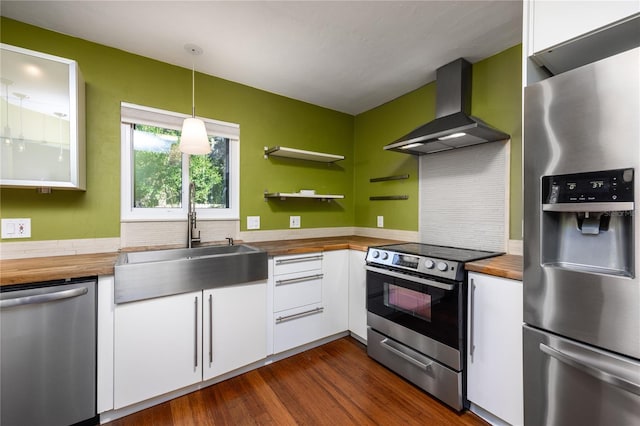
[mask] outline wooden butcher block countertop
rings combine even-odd
[[[366,251],[369,246],[374,246],[404,242],[402,241],[356,236],[346,236],[344,237],[336,237],[316,238],[293,240],[273,241],[246,243],[249,245],[259,248],[268,252],[269,256],[273,256],[299,254],[313,252],[347,249]]]
[[[466,263],[465,268],[469,271],[476,272],[522,281],[523,277],[523,261],[522,256],[512,255],[504,255],[500,256]]]
[[[0,285],[6,285],[27,283],[102,275],[113,275],[114,267],[118,254],[117,252],[59,256],[0,260]]]
[[[15,259],[0,260],[0,286],[92,276],[114,274],[114,267],[119,253],[115,252],[104,253]],[[396,243],[400,241],[356,236],[345,236],[343,237],[334,237],[258,242],[246,244],[265,250],[271,256],[344,249],[349,249],[365,251],[370,246]]]

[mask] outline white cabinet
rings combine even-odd
[[[119,408],[202,381],[202,291],[189,293],[117,305],[115,309],[114,340],[114,408]]]
[[[262,359],[266,358],[267,320],[267,282],[257,282],[115,305],[114,309],[113,408],[117,409],[206,380],[211,379]],[[106,403],[102,411],[110,408]]]
[[[324,251],[323,268],[322,299],[325,308],[323,313],[325,330],[323,335],[328,336],[348,330],[349,290],[349,250]]]
[[[273,353],[278,353],[348,330],[348,292],[349,264],[348,249],[299,255],[274,257],[273,289]]]
[[[366,277],[365,262],[366,252],[351,250],[349,252],[349,312],[348,328],[350,332],[364,342],[366,342],[367,330],[366,307]]]
[[[529,24],[532,37],[529,48],[528,56],[594,31],[620,20],[640,12],[640,3],[636,0],[616,1],[608,0],[586,1],[561,1],[538,0],[529,2]]]
[[[204,290],[203,295],[204,310],[203,317],[203,380],[207,380],[260,360],[266,358],[267,296],[266,282],[253,284],[226,287],[210,290]]]
[[[282,256],[273,257],[273,279],[273,353],[279,353],[294,348],[321,338],[324,332],[323,317],[324,306],[322,302],[323,270],[323,254],[319,252],[300,255]]]
[[[1,165],[0,182],[1,187],[53,188],[86,190],[85,131],[85,84],[76,61],[8,45],[1,44],[1,70],[2,80],[0,110]]]
[[[513,280],[469,272],[469,307],[467,377],[467,397],[471,402],[495,416],[513,425],[523,425],[522,321],[523,317],[522,282]]]

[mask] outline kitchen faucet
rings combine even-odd
[[[200,232],[197,228],[197,223],[195,205],[195,185],[192,181],[189,185],[188,210],[189,209],[188,213],[187,224],[188,230],[187,247],[192,249],[193,243],[198,243],[201,241],[200,236]],[[194,237],[196,230],[198,235]]]

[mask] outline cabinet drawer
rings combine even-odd
[[[323,337],[324,309],[320,304],[314,304],[276,313],[274,313],[274,353],[282,352],[311,342]]]
[[[274,291],[274,312],[277,312],[302,306],[318,303],[322,301],[322,274],[320,270],[314,270],[275,276],[274,281],[275,290]]]
[[[284,256],[280,256],[274,257],[274,275],[278,275],[313,270],[322,268],[322,260],[323,256],[321,252],[316,253],[310,253],[302,255]]]

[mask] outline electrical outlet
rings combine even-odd
[[[253,230],[260,229],[260,216],[247,216],[247,229],[249,230]]]
[[[381,228],[384,227],[384,217],[382,216],[377,216],[377,227]]]
[[[12,218],[10,219],[1,219],[2,232],[1,236],[3,239],[16,238],[31,238],[31,223],[30,218]]]
[[[301,224],[301,221],[300,216],[290,216],[290,228],[300,228]]]

